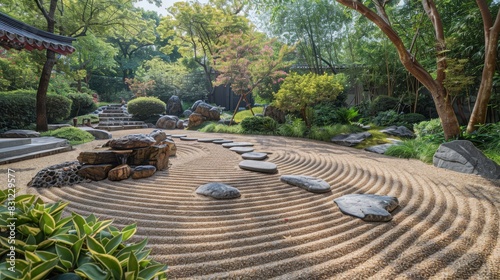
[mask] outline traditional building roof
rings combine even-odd
[[[52,33],[41,30],[14,19],[4,14],[0,13],[0,46],[1,46],[7,49],[13,48],[18,50],[25,49],[29,50],[38,49],[38,50],[49,49],[57,53],[64,55],[73,53],[76,50],[71,45],[75,38],[57,35]]]

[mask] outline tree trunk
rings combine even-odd
[[[52,71],[54,65],[56,61],[55,54],[52,50],[47,50],[46,57],[46,61],[44,65],[40,79],[36,97],[36,117],[37,115],[36,124],[36,131],[47,131],[48,129],[47,115],[46,108],[47,92]]]
[[[480,87],[478,91],[476,100],[467,128],[468,133],[475,131],[478,124],[484,124],[486,120],[488,103],[490,99],[492,90],[493,78],[495,72],[497,60],[497,47],[500,29],[500,10],[499,10],[494,24],[487,5],[485,1],[477,0],[477,3],[481,13],[483,21],[483,25],[485,40],[485,60]]]
[[[460,129],[459,124],[451,103],[451,99],[448,95],[442,83],[445,74],[446,62],[441,59],[437,59],[437,65],[438,71],[436,80],[434,80],[427,70],[423,68],[421,64],[409,53],[403,42],[387,20],[356,0],[337,0],[337,2],[358,12],[378,26],[385,35],[386,35],[396,48],[401,62],[406,69],[430,91],[443,127],[445,139],[452,139],[458,137],[460,133]],[[444,43],[442,31],[440,27],[440,19],[433,2],[429,0],[425,3],[431,7],[424,6],[432,21],[436,32],[436,41],[438,50],[444,47]],[[438,58],[444,54],[438,52]]]

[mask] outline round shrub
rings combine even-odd
[[[269,117],[248,117],[250,118],[246,118],[241,122],[241,126],[244,132],[268,133],[272,133],[276,131],[278,126],[277,122],[273,119]]]
[[[135,118],[142,120],[147,119],[154,116],[165,113],[166,109],[166,103],[155,97],[138,97],[128,102],[127,107],[129,113],[133,114]]]
[[[414,125],[414,129],[415,133],[418,138],[422,138],[443,133],[443,130],[440,119],[434,119],[427,121],[423,121],[419,123]]]
[[[94,102],[92,96],[86,93],[75,92],[67,94],[67,97],[72,100],[72,103],[70,115],[71,118],[77,116],[86,114],[94,111],[97,109],[97,105]]]
[[[389,110],[387,111],[379,112],[375,118],[373,118],[373,123],[374,123],[379,126],[386,126],[399,125],[399,114],[393,110]]]
[[[61,95],[52,94],[48,94],[47,97],[46,107],[47,113],[47,119],[48,123],[52,123],[60,121],[68,118],[70,114],[71,110],[72,103],[71,99],[68,98]]]
[[[374,99],[370,106],[370,109],[371,115],[375,115],[379,112],[382,112],[392,110],[396,110],[399,104],[399,100],[397,98],[385,95],[380,95]]]
[[[44,131],[43,136],[51,136],[66,139],[70,142],[71,145],[83,144],[84,143],[93,141],[95,138],[93,135],[86,131],[75,127],[64,127],[51,131],[45,132]]]

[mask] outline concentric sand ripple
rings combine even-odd
[[[68,187],[38,190],[45,199],[53,201],[63,199],[71,202],[69,209],[85,215],[93,213],[103,218],[113,218],[117,226],[138,223],[137,241],[148,236],[153,258],[169,265],[168,276],[172,279],[364,279],[425,278],[446,279],[466,278],[483,279],[500,279],[500,183],[435,168],[417,161],[396,159],[327,143],[278,137],[207,134],[187,131],[189,137],[214,137],[254,143],[255,152],[269,152],[267,161],[275,163],[279,170],[279,174],[264,174],[242,170],[238,166],[241,156],[217,144],[186,141],[177,141],[177,156],[170,159],[172,164],[168,171],[159,172],[147,179],[112,182],[107,180]],[[349,193],[364,193],[397,196],[401,206],[393,212],[393,220],[386,223],[370,223],[342,214],[332,200]],[[279,177],[285,174],[307,175],[321,178],[331,184],[332,192],[324,194],[314,194],[280,182]],[[242,194],[241,198],[232,200],[215,200],[194,194],[197,187],[208,182],[222,182],[238,188]]]

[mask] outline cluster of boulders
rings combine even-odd
[[[93,150],[81,152],[78,157],[78,161],[63,163],[45,168],[38,172],[28,185],[34,187],[58,187],[71,185],[87,181],[97,181],[107,179],[114,181],[124,180],[130,177],[134,179],[145,178],[151,176],[158,170],[166,170],[169,166],[169,157],[176,155],[176,144],[163,130],[154,130],[148,134],[132,134],[116,139],[112,139],[101,147]]]
[[[182,111],[182,106],[180,100],[177,96],[172,96],[167,103],[167,115],[160,117],[156,124],[156,128],[167,129],[183,129],[186,127],[195,127],[201,124],[205,121],[220,121],[220,109],[205,102],[199,100],[194,103],[190,109]],[[183,120],[179,118],[179,115],[182,115],[188,119]]]

